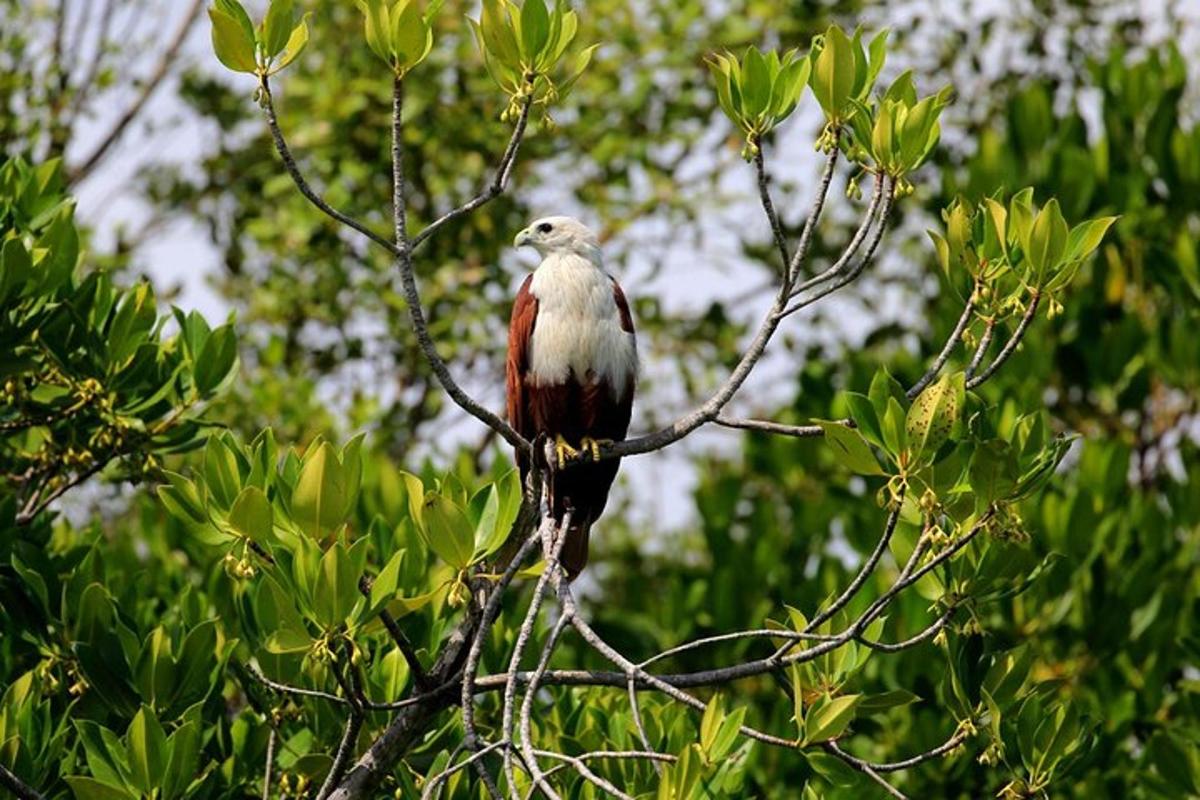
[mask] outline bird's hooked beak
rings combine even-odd
[[[513,246],[517,248],[531,244],[532,238],[528,228],[526,228],[519,232],[514,239]]]

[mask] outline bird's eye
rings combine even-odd
[[[536,230],[541,233],[549,233],[552,229],[552,225],[547,222],[543,222],[537,226]]]

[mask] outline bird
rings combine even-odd
[[[579,220],[566,216],[548,216],[534,221],[514,237],[514,248],[532,247],[542,259],[521,285],[512,307],[506,363],[506,404],[509,423],[528,442],[543,436],[553,442],[558,467],[551,474],[549,508],[559,525],[569,509],[571,514],[559,560],[570,582],[586,567],[590,530],[604,509],[619,466],[619,458],[600,459],[601,446],[625,439],[630,423],[638,369],[636,335],[629,305],[620,284],[605,270],[597,236]],[[523,484],[530,468],[529,456],[519,447],[516,456]]]

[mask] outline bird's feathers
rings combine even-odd
[[[594,236],[582,224],[569,218],[551,217],[536,221],[516,238],[517,243],[533,245],[544,256],[540,266],[520,285],[511,316],[506,373],[508,416],[513,427],[525,438],[560,435],[577,447],[583,438],[624,440],[629,426],[637,369],[637,356],[633,321],[626,298],[616,281],[603,270]],[[603,510],[618,467],[618,458],[572,464],[554,474],[550,503],[555,519],[561,519],[570,508],[572,520],[561,560],[571,578],[586,564],[589,529]],[[529,468],[524,455],[517,453],[523,476]]]

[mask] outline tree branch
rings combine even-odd
[[[22,800],[43,800],[43,796],[37,791],[26,784],[19,778],[2,764],[0,764],[0,785],[12,792],[17,799]]]
[[[356,741],[363,721],[361,712],[357,709],[353,709],[349,717],[340,743],[329,771],[317,795],[317,800],[326,800],[340,779],[353,755]]]
[[[779,252],[785,279],[791,267],[791,260],[789,255],[787,241],[769,189],[769,178],[765,168],[763,154],[759,144],[756,140],[753,160],[756,172],[758,189],[761,203],[770,225],[776,247]]]
[[[860,248],[876,217],[882,198],[884,179],[878,175],[875,179],[871,199],[864,213],[862,221],[844,250],[830,267],[819,274],[808,279],[791,290],[790,297],[795,297],[837,276]]]
[[[376,233],[362,223],[330,206],[313,190],[299,169],[278,123],[268,77],[263,76],[260,83],[263,107],[269,129],[276,149],[286,170],[299,191],[311,204],[334,220],[358,232],[386,250],[395,257],[399,257],[400,251],[392,241]]]
[[[862,258],[854,268],[847,272],[843,272],[844,265],[849,262],[849,257],[845,254],[828,270],[805,284],[814,288],[819,284],[825,284],[810,295],[801,298],[781,312],[781,317],[789,316],[815,303],[856,280],[871,262],[885,232],[894,202],[893,184],[880,177],[880,184],[883,188],[884,196],[875,225],[875,231]],[[803,287],[798,289],[792,296],[796,296],[804,291]],[[857,249],[853,241],[850,247]],[[846,253],[853,253],[849,247]]]
[[[984,357],[991,343],[994,333],[996,322],[995,317],[986,319],[985,328],[974,354],[966,370],[966,375],[968,384],[974,376]]]
[[[393,86],[393,119],[392,142],[393,177],[393,212],[396,243],[396,260],[411,323],[421,350],[441,386],[456,404],[502,436],[511,445],[528,453],[530,445],[508,423],[481,405],[464,391],[452,377],[429,332],[414,272],[411,247],[407,232],[402,130],[403,120],[403,80],[396,77]]]
[[[849,756],[833,741],[829,741],[822,744],[824,749],[859,771],[865,774],[878,784],[891,796],[900,800],[907,800],[907,796],[888,783],[869,763]]]
[[[953,352],[954,348],[960,340],[972,317],[975,309],[975,293],[979,287],[974,287],[961,315],[939,354],[924,375],[911,387],[907,390],[906,395],[909,399],[913,399],[931,383],[935,380]]]
[[[720,414],[714,421],[717,425],[729,428],[765,432],[785,436],[801,438],[819,437],[824,435],[824,430],[818,425],[789,425],[766,420],[734,418]],[[843,419],[843,423],[849,422]]]
[[[427,692],[432,686],[411,642],[401,629],[390,613],[384,608],[379,614],[381,621],[404,658],[413,677],[416,689],[421,693]],[[370,601],[372,579],[363,574],[358,582],[360,593]]]
[[[519,116],[508,144],[503,154],[492,182],[472,199],[437,218],[412,238],[412,249],[414,250],[448,223],[483,206],[491,200],[503,193],[511,175],[519,148],[527,128],[527,124],[533,98],[531,93],[522,103]]]
[[[754,338],[732,372],[707,401],[672,424],[655,432],[619,442],[601,448],[601,458],[617,457],[645,453],[661,449],[684,437],[703,425],[716,420],[723,408],[741,387],[764,353],[773,335],[784,317],[783,310],[790,296],[790,282],[786,278],[781,283],[774,302],[763,319]],[[836,149],[829,156],[823,178],[792,262],[794,268],[803,263],[811,247],[812,234],[821,215],[837,158]]]
[[[1012,336],[989,366],[981,373],[968,379],[965,388],[974,389],[990,378],[1008,359],[1019,345],[1036,314],[1040,302],[1041,296],[1039,292],[1035,291],[1017,327]]]
[[[272,725],[269,733],[263,779],[263,783],[262,800],[270,800],[273,767],[274,763],[277,740],[277,729]]]

